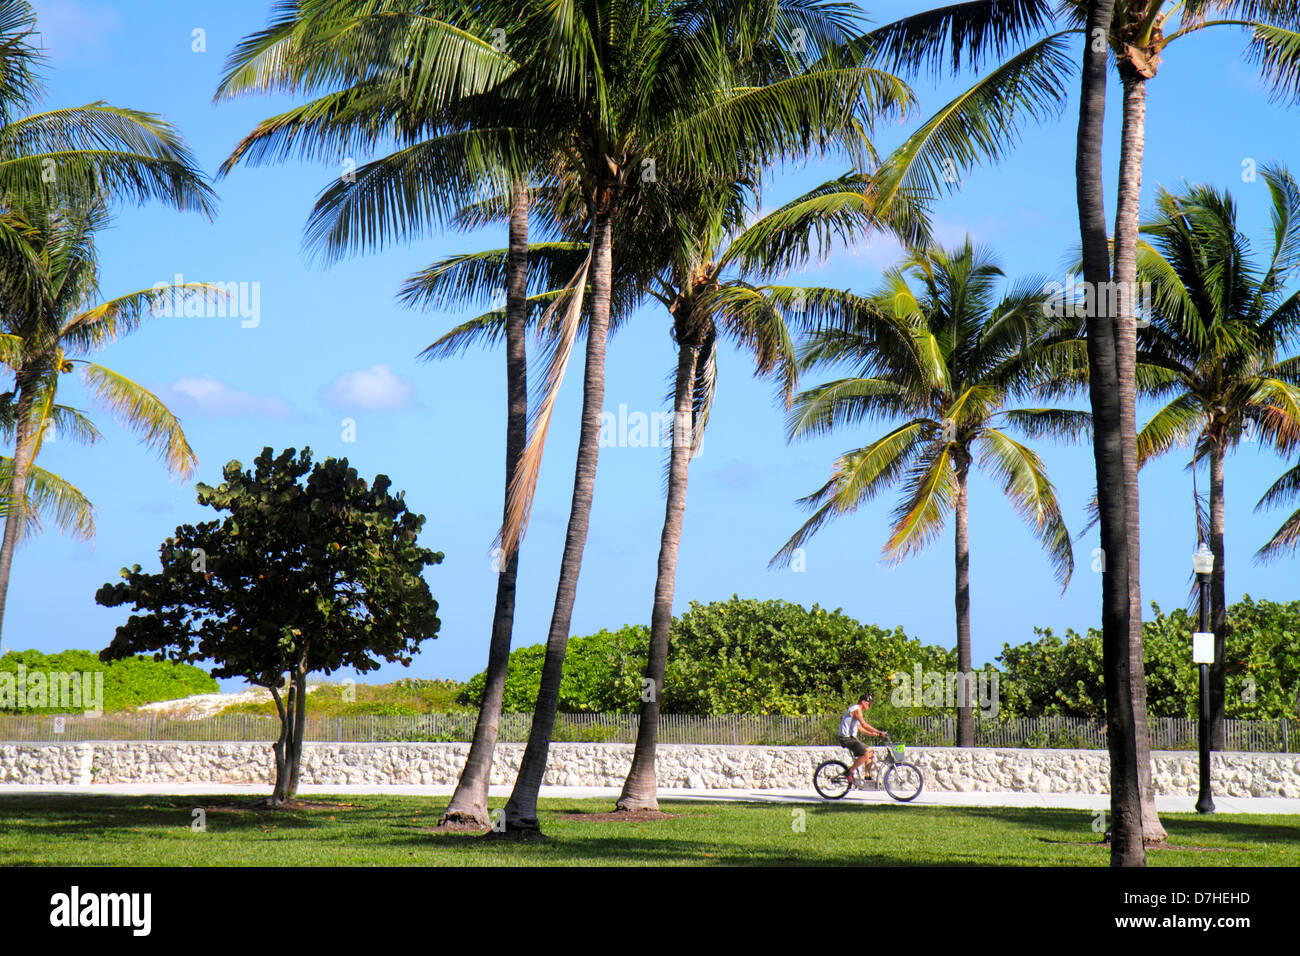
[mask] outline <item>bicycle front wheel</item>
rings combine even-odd
[[[902,802],[907,802],[916,798],[921,792],[923,788],[923,778],[921,772],[915,765],[904,762],[898,762],[889,768],[884,777],[884,787],[891,797]]]
[[[829,760],[818,766],[814,774],[814,786],[818,794],[825,799],[839,799],[846,795],[850,788],[849,767],[840,761],[834,760]]]

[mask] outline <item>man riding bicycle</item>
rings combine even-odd
[[[865,766],[864,779],[870,781],[872,777],[870,772],[874,754],[856,735],[860,731],[869,736],[883,737],[888,735],[865,722],[865,713],[873,702],[873,696],[869,693],[863,693],[857,703],[850,707],[841,718],[839,729],[839,743],[851,752],[856,759],[849,771],[849,778],[851,783],[855,771],[861,766]]]

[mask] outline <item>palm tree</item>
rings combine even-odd
[[[485,678],[485,687],[470,749],[450,803],[439,824],[488,825],[487,800],[492,760],[498,735],[512,636],[519,555],[517,548],[501,557]],[[528,415],[526,339],[527,311],[527,285],[528,198],[526,184],[518,181],[512,186],[506,264],[506,308],[505,337],[507,408],[503,522],[508,518],[509,490],[518,473],[527,437]]]
[[[1300,441],[1300,356],[1286,354],[1300,332],[1300,292],[1286,293],[1286,283],[1300,268],[1300,188],[1284,167],[1266,166],[1260,170],[1271,194],[1272,250],[1265,264],[1251,262],[1249,240],[1238,230],[1236,204],[1228,193],[1197,185],[1178,195],[1159,191],[1156,217],[1141,228],[1150,241],[1137,249],[1138,277],[1153,289],[1150,324],[1138,332],[1139,354],[1158,374],[1146,391],[1167,401],[1142,429],[1137,440],[1139,465],[1179,445],[1195,444],[1194,463],[1208,458],[1210,475],[1208,529],[1197,513],[1198,541],[1206,538],[1216,559],[1211,581],[1216,668],[1221,668],[1226,627],[1226,557],[1224,545],[1224,458],[1245,438],[1271,443],[1284,453]],[[1224,713],[1223,674],[1211,683],[1212,748],[1221,739]],[[1278,499],[1277,485],[1265,498]]]
[[[1140,588],[1140,535],[1136,409],[1137,336],[1134,301],[1146,111],[1146,83],[1154,77],[1170,43],[1212,27],[1229,26],[1251,30],[1252,40],[1246,56],[1260,64],[1262,74],[1276,92],[1293,97],[1300,92],[1300,13],[1293,4],[1251,0],[1198,0],[1171,6],[1164,0],[1136,3],[1117,0],[1109,40],[1123,86],[1123,111],[1118,194],[1113,250],[1115,286],[1129,294],[1120,295],[1116,337],[1121,421],[1124,431],[1124,476],[1130,540],[1130,668],[1141,675],[1142,610]],[[1216,639],[1216,658],[1211,679],[1212,714],[1211,747],[1222,747],[1223,669],[1223,636]],[[1145,680],[1133,683],[1140,759],[1144,774],[1145,799],[1153,800],[1146,749]],[[1144,823],[1144,836],[1163,838],[1163,828],[1153,835]],[[1217,634],[1226,623],[1226,618],[1213,625]],[[1224,18],[1210,19],[1211,10]]]
[[[1043,0],[971,0],[906,17],[870,33],[859,42],[871,61],[906,74],[924,67],[940,68],[949,57],[954,74],[966,66],[978,69],[982,57],[1012,54],[925,124],[899,151],[898,181],[940,190],[955,187],[960,173],[981,158],[971,140],[988,143],[983,153],[995,155],[1012,144],[1021,117],[1042,119],[1063,107],[1067,90],[1063,80],[1075,66],[1062,50],[1073,35],[1107,37],[1106,47],[1092,52],[1099,56],[1109,51],[1118,65],[1124,92],[1119,188],[1114,247],[1114,287],[1119,290],[1115,343],[1127,527],[1125,560],[1116,551],[1119,535],[1104,549],[1116,578],[1128,577],[1130,669],[1142,675],[1142,606],[1140,590],[1140,528],[1136,448],[1136,353],[1133,296],[1145,121],[1145,82],[1154,75],[1169,44],[1212,27],[1235,27],[1251,32],[1246,54],[1281,97],[1300,96],[1300,12],[1294,4],[1271,0],[1190,0],[1169,7],[1165,0],[1064,0],[1055,16]],[[1145,680],[1131,682],[1143,797],[1145,838],[1158,841],[1166,836],[1155,812],[1147,733]],[[1081,120],[1090,116],[1088,154],[1100,149],[1104,102],[1081,105]],[[970,128],[968,106],[983,105],[988,118]],[[1094,265],[1093,289],[1112,288],[1109,268],[1103,277]],[[1104,90],[1104,77],[1084,76],[1085,92]],[[1099,160],[1088,189],[1101,189]],[[1095,193],[1093,209],[1104,218],[1101,192]],[[1098,439],[1105,441],[1106,425],[1097,419]]]
[[[170,124],[153,114],[115,107],[103,102],[30,113],[45,93],[39,74],[44,55],[32,40],[37,35],[35,9],[25,0],[0,0],[0,255],[33,265],[30,246],[22,240],[28,231],[21,210],[25,203],[54,206],[92,194],[142,203],[155,198],[181,210],[198,210],[210,216],[214,208],[214,194],[201,178],[188,147]],[[34,279],[20,270],[6,269],[6,282],[24,284]],[[2,621],[4,587],[0,583],[0,617]]]
[[[690,460],[702,440],[716,391],[718,345],[727,338],[753,358],[757,374],[775,378],[787,408],[797,379],[797,359],[787,319],[804,328],[823,321],[838,301],[818,290],[765,283],[827,247],[832,239],[882,228],[915,243],[927,232],[924,212],[904,200],[891,209],[876,208],[876,183],[867,176],[851,174],[824,184],[746,225],[752,202],[743,190],[729,183],[690,196],[682,209],[661,224],[648,215],[640,218],[645,245],[642,257],[668,254],[669,260],[648,285],[647,293],[667,309],[678,354],[673,393],[674,424],[669,459],[665,510],[653,603],[646,682],[632,763],[616,806],[620,811],[657,810],[656,746],[659,714],[668,654],[676,569],[685,509]]]
[[[459,304],[479,298],[494,298],[504,286],[506,293],[505,308],[489,311],[451,329],[422,352],[425,359],[453,356],[473,342],[505,342],[507,371],[507,418],[506,471],[503,524],[509,520],[510,490],[515,485],[528,435],[528,397],[526,339],[531,329],[552,349],[557,343],[555,313],[572,295],[571,279],[586,260],[588,249],[583,241],[528,244],[528,211],[535,201],[531,190],[516,183],[507,202],[494,197],[463,210],[455,219],[462,226],[481,226],[504,214],[508,221],[508,247],[471,254],[458,254],[433,264],[405,281],[398,297],[407,305],[427,308]],[[455,791],[439,825],[486,828],[489,824],[487,800],[492,759],[499,728],[511,642],[519,550],[496,549],[496,560],[500,569],[484,689],[471,746]],[[529,295],[529,283],[542,286],[545,291]]]
[[[1150,743],[1139,739],[1137,720],[1143,704],[1135,698],[1135,684],[1145,690],[1143,670],[1132,665],[1134,655],[1127,502],[1124,466],[1124,427],[1121,420],[1115,324],[1105,310],[1091,310],[1086,318],[1089,395],[1094,424],[1094,456],[1103,562],[1102,573],[1103,666],[1111,797],[1110,860],[1111,866],[1145,866],[1145,834],[1162,832],[1150,789],[1150,757],[1139,759]],[[1116,0],[1087,0],[1079,119],[1076,140],[1076,194],[1085,280],[1093,290],[1109,286],[1111,269],[1105,212],[1102,156],[1108,49],[1095,39],[1110,35]]]
[[[1072,547],[1052,485],[1038,454],[1006,433],[1006,426],[1018,427],[1030,436],[1072,437],[1089,430],[1087,413],[1055,408],[1007,408],[1009,401],[1029,394],[1045,373],[1045,359],[1035,348],[1044,323],[1042,283],[1023,282],[997,297],[997,280],[1004,275],[991,256],[967,243],[960,249],[914,248],[900,266],[888,271],[880,291],[866,298],[839,293],[844,319],[810,336],[801,363],[807,368],[850,364],[854,373],[803,392],[796,398],[789,422],[790,438],[799,438],[878,418],[903,422],[869,445],[848,451],[837,460],[830,481],[802,501],[815,512],[772,560],[784,564],[829,520],[854,511],[888,487],[902,482],[903,492],[883,555],[896,562],[925,548],[942,532],[951,514],[955,524],[956,621],[958,664],[964,692],[958,710],[958,746],[975,746],[971,680],[968,505],[968,480],[972,464],[984,469],[998,483],[1044,547],[1063,587],[1073,571]]]
[[[33,464],[52,429],[80,441],[94,442],[101,434],[82,412],[56,402],[60,377],[78,370],[85,387],[162,456],[168,470],[185,478],[198,464],[175,415],[151,391],[117,372],[83,357],[134,329],[154,309],[188,294],[211,295],[211,287],[200,284],[152,287],[94,304],[98,291],[98,265],[94,236],[107,225],[109,214],[101,200],[90,200],[86,205],[50,211],[37,208],[22,211],[35,258],[43,269],[33,284],[5,283],[5,294],[0,296],[0,361],[14,374],[15,388],[4,396],[4,431],[13,433],[15,451],[2,470],[9,497],[0,556],[0,577],[7,585],[16,544],[32,523],[28,509],[53,514],[58,525],[88,539],[94,532],[92,506],[77,489]],[[14,265],[30,272],[26,256]]]
[[[187,147],[174,128],[155,115],[99,103],[27,114],[43,92],[37,74],[42,54],[31,44],[35,28],[35,11],[23,0],[0,0],[0,257],[0,295],[5,301],[5,322],[22,324],[21,310],[31,306],[41,311],[58,292],[43,286],[47,269],[31,239],[41,233],[40,221],[47,211],[85,202],[87,196],[142,202],[155,198],[180,210],[195,210],[212,215],[214,195],[197,170]],[[2,628],[14,548],[27,522],[28,489],[34,442],[40,442],[31,416],[40,405],[39,384],[50,369],[24,364],[20,367],[6,359],[15,372],[14,408],[15,451],[9,480],[4,534],[0,544],[0,624]],[[36,331],[27,324],[28,331],[43,342],[58,331],[52,327]],[[68,503],[76,499],[68,485]]]

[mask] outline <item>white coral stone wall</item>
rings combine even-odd
[[[0,784],[60,785],[94,783],[188,783],[269,784],[274,776],[270,745],[251,743],[151,742],[115,742],[57,743],[0,743]],[[1108,757],[1103,751],[1044,749],[966,749],[937,747],[911,749],[907,757],[923,770],[928,791],[977,792],[1108,793]],[[821,761],[845,756],[840,748],[678,745],[661,745],[657,752],[657,777],[661,788],[756,789],[811,789],[811,773]],[[300,782],[325,785],[455,785],[469,747],[466,743],[306,743]],[[1214,753],[1212,768],[1216,795],[1300,798],[1300,754],[1232,753]],[[551,745],[546,785],[620,787],[630,765],[631,744],[557,743]],[[1160,794],[1194,796],[1198,786],[1197,755],[1191,752],[1154,752],[1154,782]],[[497,745],[491,783],[512,784],[524,748],[522,744]]]

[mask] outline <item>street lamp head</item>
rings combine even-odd
[[[1193,564],[1195,573],[1199,575],[1207,575],[1212,573],[1214,568],[1215,560],[1214,554],[1204,542],[1201,542],[1193,555]]]

